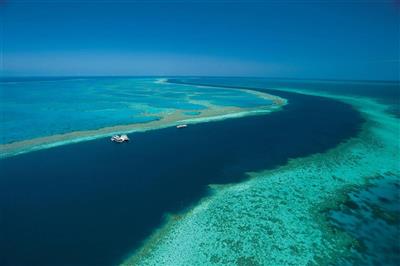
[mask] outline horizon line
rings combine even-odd
[[[0,81],[3,81],[7,79],[30,78],[36,79],[39,78],[255,78],[276,80],[280,80],[307,81],[330,81],[353,82],[375,82],[396,83],[400,83],[400,76],[398,80],[369,79],[365,80],[359,79],[344,79],[322,78],[307,78],[285,77],[277,77],[255,76],[243,76],[209,75],[18,75],[12,76],[0,76]]]

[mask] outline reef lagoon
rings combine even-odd
[[[35,135],[27,131],[2,139],[3,157],[0,161],[0,208],[1,212],[0,265],[291,265],[397,265],[399,261],[400,212],[399,208],[400,146],[399,142],[400,126],[396,107],[399,103],[399,84],[394,82],[353,82],[227,78],[194,78],[105,79],[100,82],[99,91],[108,90],[113,83],[144,84],[142,88],[151,87],[159,88],[156,94],[167,107],[151,104],[153,116],[158,116],[157,121],[139,121],[149,106],[145,103],[154,101],[148,91],[140,101],[142,108],[136,114],[136,127],[117,115],[113,123],[103,120],[101,125],[85,128],[71,121],[79,118],[79,113],[56,121],[64,125],[70,121],[75,127],[67,127],[79,138],[69,137],[60,145],[58,136],[50,141],[52,148],[37,139],[52,138],[48,126]],[[114,146],[105,135],[120,131],[131,132],[132,143]],[[184,121],[191,124],[185,130],[178,130],[173,126]],[[18,110],[22,100],[6,103],[13,110]],[[34,138],[33,145],[5,146],[23,142]],[[26,124],[17,114],[12,121],[21,126]],[[122,91],[130,96],[136,86],[128,86]],[[121,99],[116,96],[113,112],[117,113]],[[55,126],[59,135],[68,134],[62,126]],[[183,94],[179,96],[158,96],[167,93]],[[89,109],[99,106],[98,98]],[[130,102],[129,96],[123,95],[123,101]],[[94,87],[88,98],[97,94]],[[143,127],[158,121],[165,123]],[[34,100],[23,104],[34,105]],[[175,119],[176,111],[182,115]],[[183,108],[182,103],[191,105]]]
[[[262,112],[270,112],[285,104],[285,100],[265,93],[242,89],[238,90],[189,85],[166,83],[166,79],[144,78],[121,78],[29,78],[5,79],[0,82],[0,93],[1,101],[0,112],[2,116],[0,147],[0,158],[40,149],[107,136],[117,133],[128,133],[170,126],[182,123],[194,123],[250,115]]]

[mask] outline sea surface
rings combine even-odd
[[[225,78],[172,78],[164,83],[155,82],[159,78],[101,78],[65,79],[6,80],[0,90],[2,125],[1,131],[2,143],[9,143],[54,134],[141,122],[167,116],[170,109],[183,111],[189,116],[197,117],[211,105],[241,108],[262,108],[273,103],[246,90],[270,94],[287,100],[287,104],[277,111],[265,114],[194,124],[183,130],[171,127],[129,134],[133,142],[121,145],[110,143],[109,137],[25,153],[0,160],[0,265],[115,265],[121,263],[141,248],[156,230],[162,230],[171,214],[183,214],[198,205],[204,197],[213,197],[208,185],[240,184],[250,178],[249,172],[273,170],[283,166],[296,159],[324,153],[361,134],[367,118],[350,104],[330,98],[296,93],[276,89],[285,88],[319,90],[348,95],[362,95],[363,91],[353,82],[334,82]],[[369,190],[373,184],[355,187],[346,194],[351,198],[357,197],[357,205],[362,205],[364,200],[371,200],[370,195],[380,195],[373,203],[373,208],[390,226],[381,226],[368,210],[354,214],[345,207],[356,205],[343,203],[323,212],[333,227],[356,238],[365,248],[355,249],[353,255],[342,258],[341,263],[382,262],[381,250],[392,252],[385,265],[394,265],[400,260],[396,255],[398,243],[383,239],[378,246],[366,238],[371,223],[385,235],[399,235],[398,208],[392,207],[399,203],[397,183],[392,181]],[[375,98],[391,107],[388,113],[396,113],[397,84],[385,83],[369,84],[365,96]],[[358,231],[352,226],[356,218],[364,227]]]
[[[272,104],[271,101],[240,90],[218,89],[209,87],[200,89],[196,86],[187,86],[175,84],[165,84],[161,79],[147,78],[108,78],[25,78],[0,80],[0,95],[1,99],[0,112],[2,122],[0,144],[3,144],[77,131],[92,130],[121,125],[149,122],[162,119],[166,114],[176,110],[185,110],[188,117],[194,114],[200,114],[202,110],[207,109],[207,105],[244,107],[258,107]]]
[[[201,78],[192,78],[188,79],[182,78],[177,79],[174,81],[181,82],[199,84],[207,84],[239,88],[244,87],[258,88],[260,89],[267,88],[271,89],[276,88],[284,88],[301,89],[309,91],[326,92],[331,92],[342,95],[369,97],[377,100],[389,106],[389,112],[400,118],[400,86],[398,81],[374,81],[352,80],[326,80],[294,79],[272,78],[235,78],[213,77],[203,77]]]

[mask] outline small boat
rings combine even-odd
[[[111,137],[111,141],[119,143],[121,143],[129,141],[129,137],[125,134],[121,135],[115,135]]]
[[[185,124],[180,124],[182,125],[177,125],[176,128],[178,129],[185,128],[188,126]]]

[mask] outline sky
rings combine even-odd
[[[279,77],[300,78],[368,80],[399,80],[399,68],[400,4],[393,1],[241,1],[236,0],[226,1],[144,1],[124,0],[108,1],[72,0],[68,1],[54,0],[0,0],[1,32],[1,76],[34,76],[145,75],[168,76],[174,75]]]

